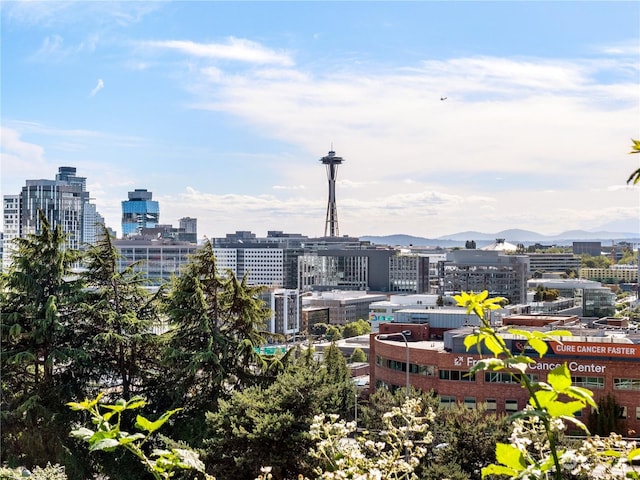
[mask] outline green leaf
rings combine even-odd
[[[92,451],[100,450],[103,451],[112,451],[119,446],[119,441],[113,438],[105,438],[91,445],[89,450]]]
[[[504,362],[506,368],[512,368],[517,370],[523,374],[525,374],[528,364],[535,363],[533,359],[522,355],[511,358],[506,359]]]
[[[558,395],[556,391],[550,390],[541,390],[534,393],[534,395],[530,398],[529,403],[533,406],[537,406],[535,402],[539,403],[540,407],[548,411],[552,404],[557,401]]]
[[[68,402],[66,405],[70,406],[72,410],[89,410],[95,406],[103,396],[103,393],[100,393],[92,400],[85,399],[84,401],[78,403],[76,402]]]
[[[509,329],[508,332],[514,335],[516,335],[521,336],[528,340],[532,338],[534,335],[530,332],[525,330],[515,329]]]
[[[522,453],[518,448],[511,444],[497,443],[496,448],[496,459],[499,463],[508,467],[518,472],[524,470],[526,465]]]
[[[482,478],[492,475],[505,475],[511,478],[513,478],[517,476],[519,472],[511,468],[501,465],[491,464],[486,467],[482,467]]]
[[[593,392],[590,390],[582,387],[570,386],[564,393],[570,397],[577,399],[586,403],[590,405],[595,408],[597,408],[597,404],[593,398]]]
[[[570,417],[574,415],[576,411],[582,410],[585,406],[584,402],[576,401],[570,402],[554,401],[556,402],[551,402],[546,406],[548,413],[554,417]]]
[[[494,337],[493,336],[485,338],[485,344],[488,349],[495,355],[493,356],[498,356],[499,354],[504,352],[503,345],[500,341],[500,337]]]
[[[147,404],[146,400],[143,397],[138,396],[131,398],[126,404],[126,409],[129,410],[133,410],[138,409],[143,407]]]
[[[590,433],[586,425],[575,417],[574,416],[570,416],[568,417],[561,417],[564,421],[573,423],[575,425],[581,429],[588,435]]]
[[[79,428],[71,431],[70,434],[72,437],[79,438],[82,440],[87,441],[95,434],[95,432],[85,427],[81,427]]]
[[[501,370],[505,368],[505,361],[501,359],[497,358],[488,358],[477,361],[470,371],[472,373],[485,370],[492,371],[496,371]]]
[[[131,435],[127,434],[123,436],[118,439],[120,445],[125,445],[133,442],[140,439],[144,439],[145,435],[141,433],[137,432],[137,433]]]
[[[479,342],[480,338],[481,337],[477,334],[473,334],[475,335],[469,335],[465,337],[464,342],[467,351],[468,351],[475,345]]]
[[[136,420],[136,427],[151,433],[157,430],[175,413],[181,410],[181,408],[165,412],[159,419],[153,422],[140,415],[137,415]]]
[[[531,347],[538,353],[540,357],[542,357],[546,354],[548,350],[548,346],[546,342],[537,338],[531,338],[528,342]]]
[[[601,455],[609,457],[618,458],[622,457],[621,456],[621,453],[617,451],[609,449],[602,452],[601,451]]]
[[[551,339],[555,341],[556,342],[560,343],[557,338],[552,338],[555,337],[569,337],[573,336],[573,332],[566,330],[551,330],[553,331],[545,332],[535,332],[537,337],[539,334],[541,338]]]
[[[571,387],[571,376],[568,368],[566,363],[556,367],[549,372],[547,376],[547,381],[552,387],[556,392],[562,393],[566,392],[569,387]]]
[[[627,456],[627,460],[630,462],[640,456],[640,448],[637,448],[630,451]]]

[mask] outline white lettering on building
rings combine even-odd
[[[592,363],[590,364],[583,364],[573,361],[572,361],[567,364],[570,372],[575,373],[598,373],[603,374],[606,369],[606,365],[601,365]],[[557,367],[562,365],[562,363],[557,363],[537,362],[529,365],[529,370],[538,371],[550,371]],[[466,357],[466,367],[472,367],[478,363],[481,359],[476,359],[472,357]],[[456,358],[456,365],[460,365],[458,361],[460,357]]]

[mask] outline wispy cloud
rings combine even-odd
[[[111,23],[121,26],[127,26],[138,22],[147,15],[162,7],[163,2],[145,2],[115,1],[105,2],[83,1],[67,1],[63,2],[22,0],[20,1],[4,2],[2,6],[3,14],[9,22],[25,25],[57,26],[89,21],[98,18],[105,24]]]
[[[61,61],[78,54],[85,52],[94,52],[99,41],[99,34],[93,34],[74,44],[70,45],[66,45],[63,37],[58,34],[52,34],[44,38],[40,47],[30,58],[31,61],[39,61],[54,62]]]
[[[235,61],[256,64],[272,64],[284,66],[293,66],[293,61],[289,53],[276,51],[251,40],[229,37],[225,43],[199,43],[191,41],[179,40],[148,41],[141,44],[144,46],[158,49],[173,50],[189,56],[213,59]]]
[[[90,95],[91,97],[95,96],[98,92],[104,88],[104,83],[102,79],[98,79],[97,84],[91,92]]]

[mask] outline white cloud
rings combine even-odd
[[[95,96],[98,92],[104,88],[104,83],[102,79],[98,79],[97,84],[91,92],[90,95],[91,97]]]
[[[191,41],[177,40],[151,41],[143,42],[143,46],[161,49],[175,50],[186,55],[191,56],[211,59],[226,60],[257,64],[272,64],[286,66],[292,66],[293,62],[290,55],[285,52],[278,52],[265,47],[258,43],[245,39],[241,39],[233,37],[229,37],[226,43],[212,43],[204,44]]]

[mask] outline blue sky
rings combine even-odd
[[[632,138],[640,137],[640,2],[265,2],[103,2],[3,1],[1,7],[1,194],[18,194],[26,179],[53,178],[59,166],[76,166],[109,226],[120,232],[121,202],[133,188],[148,188],[160,203],[161,222],[176,225],[182,216],[198,217],[199,236],[217,237],[238,230],[250,230],[262,237],[270,229],[316,236],[324,234],[327,199],[327,176],[319,160],[332,148],[346,160],[338,169],[337,198],[340,234],[358,236],[402,233],[433,237],[469,230],[492,232],[517,227],[551,235],[572,229],[640,232],[640,188],[626,185],[625,180],[638,165],[638,157],[628,155]]]

